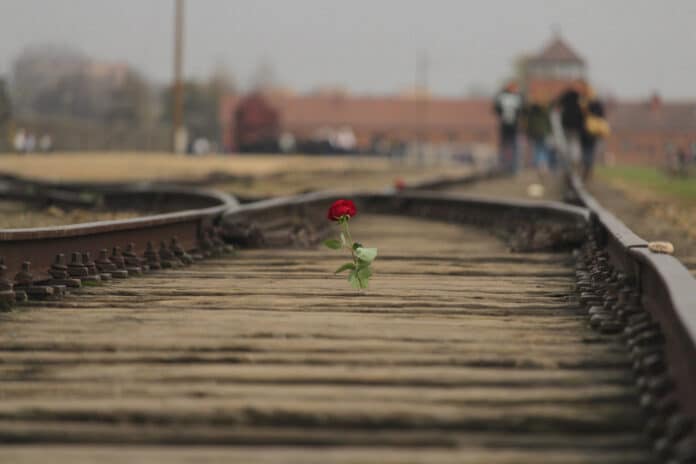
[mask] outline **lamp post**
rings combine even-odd
[[[176,153],[185,153],[187,144],[187,133],[184,124],[183,97],[183,83],[182,79],[183,65],[183,38],[184,16],[184,0],[175,0],[174,50],[174,74],[173,97],[173,151]]]

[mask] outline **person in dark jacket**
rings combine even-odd
[[[500,164],[502,168],[513,173],[517,172],[518,163],[517,142],[517,135],[520,115],[523,105],[522,98],[518,92],[517,86],[513,81],[505,87],[503,91],[496,96],[494,103],[494,109],[499,118],[500,138],[500,150],[499,154]]]
[[[551,131],[551,126],[548,109],[539,102],[534,102],[527,106],[525,110],[526,132],[528,139],[534,150],[533,165],[541,177],[546,173],[549,167],[549,150],[547,141]]]
[[[564,159],[566,167],[576,166],[579,162],[581,157],[581,144],[580,137],[584,127],[585,121],[584,113],[581,104],[580,92],[570,87],[559,97],[558,102],[561,113],[561,122],[565,138],[565,146],[562,155]]]

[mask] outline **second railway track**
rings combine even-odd
[[[688,273],[669,257],[652,255],[609,218],[575,185],[576,198],[590,208],[430,193],[356,194],[361,217],[356,224],[367,242],[381,247],[372,289],[358,296],[330,274],[337,264],[336,256],[315,249],[317,239],[325,233],[324,211],[334,196],[322,193],[256,203],[227,210],[213,209],[196,216],[185,252],[200,255],[206,227],[215,226],[216,236],[242,248],[236,253],[114,284],[86,287],[61,300],[46,301],[1,315],[0,441],[14,445],[0,450],[0,458],[38,460],[50,455],[55,462],[88,462],[98,456],[124,460],[165,458],[174,463],[193,458],[247,462],[538,462],[587,463],[693,462],[694,306],[688,295]],[[150,446],[116,451],[116,443]]]

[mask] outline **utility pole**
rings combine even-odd
[[[418,133],[417,137],[418,155],[418,164],[423,164],[425,155],[425,148],[427,144],[427,124],[428,102],[429,97],[428,92],[428,77],[430,61],[427,50],[422,50],[417,60],[416,73],[416,93],[415,97],[418,105]]]
[[[428,76],[430,61],[428,52],[424,49],[420,54],[417,61],[416,78],[416,87],[417,89],[426,93],[428,88]]]
[[[187,143],[187,136],[186,129],[184,125],[183,97],[183,50],[184,6],[184,0],[175,0],[174,50],[174,67],[173,100],[173,150],[176,154],[185,152]]]

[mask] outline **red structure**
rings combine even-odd
[[[270,91],[254,93],[244,97],[233,95],[223,98],[220,107],[220,121],[223,128],[223,145],[226,151],[277,151],[282,137],[297,141],[314,139],[327,133],[348,131],[355,140],[356,151],[369,151],[379,144],[393,145],[421,142],[433,144],[469,144],[476,143],[496,145],[497,124],[489,98],[440,98],[421,93],[387,96],[356,96],[338,91],[299,95],[288,92]],[[672,150],[681,149],[688,153],[696,149],[696,102],[664,102],[657,96],[643,101],[607,101],[606,108],[612,131],[605,150],[619,162],[651,164],[664,164]],[[540,52],[527,57],[520,62],[519,76],[521,88],[527,99],[547,103],[568,88],[584,89],[587,76],[586,61],[557,34]]]
[[[613,154],[618,162],[636,164],[663,165],[680,149],[687,153],[693,153],[696,149],[696,101],[663,101],[657,94],[651,98],[641,101],[631,101],[609,102],[608,106],[609,120],[612,127],[612,135],[607,141],[607,152]]]
[[[271,107],[261,93],[254,93],[241,99],[234,109],[233,125],[226,127],[233,132],[229,139],[232,143],[227,148],[234,151],[271,152],[277,151],[280,132],[279,116],[277,111]]]
[[[574,88],[578,90],[584,90],[586,79],[586,65],[584,59],[577,53],[559,36],[555,36],[539,53],[526,58],[521,63],[520,75],[523,92],[528,100],[545,103],[555,98],[569,88]]]
[[[491,101],[485,98],[468,99],[440,98],[428,96],[353,96],[342,93],[328,93],[301,95],[272,92],[245,97],[227,96],[221,103],[221,126],[226,128],[223,138],[223,145],[227,151],[238,151],[252,141],[264,136],[286,134],[299,141],[311,139],[326,131],[349,130],[355,135],[357,150],[368,150],[377,142],[398,143],[420,142],[437,143],[495,143],[496,124]],[[277,120],[273,118],[271,114],[277,114]]]
[[[606,102],[607,116],[613,132],[606,142],[606,153],[620,163],[664,165],[678,148],[688,153],[696,149],[696,102],[664,102],[659,96],[655,95],[643,101],[627,101],[611,100]],[[560,37],[556,35],[538,54],[528,57],[521,62],[520,73],[522,86],[528,100],[547,103],[569,87],[581,91],[586,87],[586,77],[587,73],[585,60]]]

